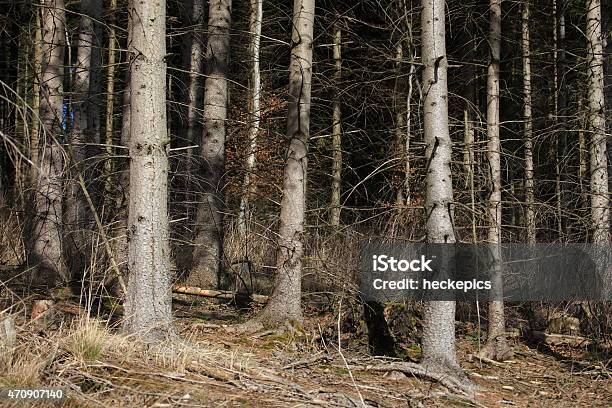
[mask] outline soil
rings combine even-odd
[[[478,338],[470,326],[460,327],[457,346],[459,359],[468,376],[479,388],[475,400],[471,402],[450,393],[436,383],[395,372],[370,372],[366,367],[403,360],[417,360],[420,353],[418,344],[410,344],[407,336],[401,345],[409,351],[400,357],[373,357],[367,351],[367,338],[358,330],[346,330],[344,318],[340,323],[340,349],[338,343],[338,314],[327,310],[312,308],[305,311],[306,318],[302,326],[286,328],[282,331],[264,331],[248,334],[240,334],[232,330],[233,326],[246,320],[257,311],[239,311],[234,306],[217,301],[178,295],[174,301],[175,325],[179,336],[197,352],[198,356],[183,351],[170,363],[152,349],[138,348],[129,354],[120,348],[107,347],[89,358],[77,357],[72,347],[64,348],[60,330],[70,325],[68,321],[36,328],[26,317],[18,318],[21,348],[33,352],[43,344],[55,353],[43,353],[47,360],[41,371],[39,385],[67,387],[71,397],[59,406],[150,407],[357,407],[447,407],[451,406],[522,407],[610,407],[612,403],[612,380],[609,369],[610,357],[583,348],[537,345],[517,337],[510,340],[515,353],[511,360],[496,365],[469,357],[478,352]],[[0,374],[0,388],[10,384],[11,371]],[[79,306],[75,304],[68,317],[78,315]],[[111,327],[107,329],[111,336],[121,336]]]

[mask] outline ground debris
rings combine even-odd
[[[369,355],[359,348],[343,347],[341,358],[335,345],[286,331],[266,334],[230,332],[224,329],[238,322],[240,317],[232,307],[213,302],[199,302],[182,304],[176,307],[178,340],[164,346],[152,347],[137,342],[108,327],[107,323],[82,316],[42,331],[25,318],[14,321],[18,340],[13,364],[0,370],[0,381],[65,387],[78,406],[130,407],[201,406],[280,407],[294,406],[317,407],[402,407],[493,406],[584,407],[607,407],[612,397],[612,382],[607,374],[607,360],[593,360],[583,348],[583,355],[576,357],[577,349],[558,348],[557,354],[542,352],[533,346],[516,343],[513,361],[492,365],[475,359],[470,362],[468,356],[477,352],[477,343],[459,338],[457,345],[462,366],[478,388],[473,401],[457,395],[420,376],[408,375],[402,368],[419,367],[400,358]],[[313,317],[305,320],[302,332],[316,332],[320,321]],[[206,320],[190,316],[207,316]]]

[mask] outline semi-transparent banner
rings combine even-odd
[[[612,300],[612,278],[610,246],[599,246],[588,244],[502,244],[498,245],[478,244],[409,244],[396,241],[382,240],[362,243],[360,266],[360,290],[363,298],[368,301],[433,300],[483,300],[536,301],[607,300]]]

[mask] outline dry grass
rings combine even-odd
[[[188,384],[199,381],[194,378],[202,375],[191,371],[216,370],[239,370],[246,365],[241,360],[219,348],[183,341],[175,343],[152,346],[138,342],[133,338],[112,332],[104,322],[86,317],[76,319],[68,326],[56,330],[23,323],[18,327],[18,344],[11,359],[0,367],[0,387],[30,387],[51,386],[68,388],[71,397],[69,406],[150,406],[147,402],[154,398],[171,397],[169,385],[173,387],[184,382]]]
[[[106,352],[110,350],[125,350],[129,344],[126,339],[109,333],[108,328],[101,322],[95,319],[85,317],[77,321],[73,329],[67,330],[65,334],[58,334],[61,338],[60,344],[63,349],[80,362],[84,363],[97,360]]]
[[[9,363],[3,364],[0,370],[0,387],[4,388],[15,387],[33,387],[37,386],[41,383],[42,373],[44,366],[44,360],[41,355],[26,354],[24,355],[17,356]]]
[[[340,358],[333,339],[322,340],[318,335],[320,326],[325,324],[321,317],[308,318],[299,336],[283,336],[276,334],[246,336],[229,333],[220,328],[194,328],[195,319],[191,317],[178,318],[175,323],[180,337],[171,342],[150,345],[116,331],[104,321],[85,316],[66,319],[58,327],[38,326],[23,319],[23,314],[17,314],[18,345],[9,364],[0,367],[0,387],[65,387],[70,397],[63,406],[70,407],[144,407],[205,406],[277,407],[298,406],[351,407],[360,406],[358,394],[362,394],[368,406],[388,407],[407,406],[462,406],[460,402],[448,399],[449,395],[430,382],[408,377],[398,379],[394,376],[357,370],[356,367],[386,362],[363,354],[359,350],[347,347],[358,338],[342,337],[348,343],[342,351],[353,369],[354,385],[349,378],[349,372]],[[518,406],[573,406],[562,402],[565,394],[579,393],[581,400],[576,406],[605,406],[608,397],[612,397],[612,383],[606,371],[594,366],[571,370],[566,363],[523,346],[516,346],[522,352],[506,367],[482,366],[466,361],[466,354],[474,351],[474,344],[460,340],[460,356],[467,371],[485,389],[477,401],[487,406],[496,406],[504,399]],[[209,314],[208,322],[217,324],[238,319],[237,310],[211,302],[198,302],[197,306],[177,306],[177,316]],[[324,317],[334,320],[334,315]]]
[[[225,399],[228,389],[242,390],[241,381],[257,382],[260,375],[252,366],[252,355],[244,355],[236,350],[228,350],[221,344],[200,341],[187,331],[170,343],[146,344],[111,329],[106,322],[85,316],[79,317],[55,329],[47,323],[38,325],[18,318],[18,344],[11,359],[0,367],[0,387],[67,387],[70,397],[65,406],[96,406],[117,407],[172,406],[181,400],[186,404],[195,399],[209,407],[212,401]]]
[[[336,314],[310,310],[313,291],[326,295],[334,306],[336,296],[351,289],[358,253],[356,245],[361,236],[356,230],[347,228],[341,231],[307,235],[305,260],[306,322],[298,335],[258,334],[251,337],[227,333],[219,326],[240,321],[246,317],[233,308],[204,300],[175,302],[176,327],[180,338],[163,344],[150,345],[120,333],[108,322],[83,313],[79,316],[56,315],[50,325],[36,324],[25,319],[31,303],[30,295],[6,291],[0,292],[1,310],[7,307],[17,321],[18,343],[11,360],[0,364],[0,387],[65,387],[71,397],[61,406],[70,407],[147,407],[204,406],[276,407],[299,406],[348,407],[362,406],[358,395],[363,395],[367,406],[387,407],[410,406],[465,406],[464,402],[453,400],[434,384],[419,379],[357,370],[350,372],[350,367],[365,366],[387,361],[366,355],[355,344],[365,342],[364,332],[343,332],[341,336],[346,364],[341,360],[337,349]],[[520,352],[513,361],[500,368],[467,362],[466,355],[475,351],[476,346],[468,336],[462,334],[458,340],[463,367],[484,390],[478,397],[478,402],[490,407],[511,404],[517,406],[566,407],[574,406],[605,407],[612,398],[612,380],[604,358],[594,363],[583,355],[571,356],[565,350],[543,353],[521,344],[515,345]],[[231,264],[243,260],[246,240],[255,276],[254,291],[265,293],[273,282],[274,229],[269,226],[254,226],[245,240],[231,227],[226,236],[226,254]],[[195,329],[193,325],[203,316],[213,329]],[[16,252],[4,247],[4,257]],[[332,327],[330,335],[325,328]]]

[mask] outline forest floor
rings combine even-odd
[[[48,406],[81,407],[316,407],[446,407],[450,406],[525,407],[612,407],[612,378],[608,361],[583,349],[564,347],[550,348],[513,340],[515,355],[511,360],[495,365],[468,358],[478,347],[473,338],[463,336],[458,339],[458,354],[463,368],[479,387],[475,403],[465,401],[450,394],[435,383],[396,372],[373,372],[366,370],[369,365],[392,362],[391,358],[371,357],[359,347],[352,347],[346,334],[340,334],[342,347],[338,348],[338,339],[324,334],[338,329],[337,315],[307,309],[305,323],[301,328],[282,333],[267,331],[251,334],[237,334],[227,328],[249,317],[231,306],[210,300],[178,296],[174,303],[177,330],[184,341],[157,347],[146,346],[120,334],[99,320],[78,318],[79,305],[64,302],[61,308],[64,318],[58,317],[28,320],[25,307],[16,315],[17,347],[10,362],[0,362],[0,388],[50,386],[66,388],[70,397],[62,403]],[[0,401],[0,406],[11,406],[6,399]]]

